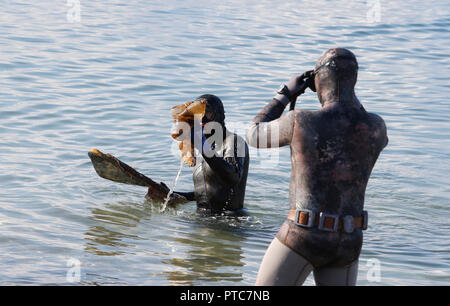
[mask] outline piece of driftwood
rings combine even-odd
[[[116,182],[133,185],[149,187],[147,197],[154,201],[163,202],[169,192],[169,188],[163,183],[158,183],[149,178],[115,157],[109,154],[105,154],[96,149],[92,149],[88,154],[91,160],[95,170],[100,177]],[[168,204],[177,204],[187,202],[187,199],[179,194],[173,193]]]

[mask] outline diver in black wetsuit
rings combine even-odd
[[[203,117],[201,127],[192,129],[192,142],[201,154],[197,157],[197,161],[193,171],[194,192],[182,192],[174,191],[176,195],[185,197],[189,201],[196,200],[198,208],[200,212],[211,213],[216,214],[233,212],[238,213],[243,210],[243,206],[249,163],[249,152],[248,147],[243,138],[227,130],[225,126],[225,114],[222,102],[217,96],[206,94],[197,98],[197,100],[204,99],[207,101],[205,113]],[[151,199],[150,189],[146,197]]]

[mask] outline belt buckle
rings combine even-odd
[[[338,228],[339,222],[339,215],[333,214],[328,214],[321,212],[320,215],[319,223],[318,228],[320,230],[330,232],[336,232]],[[334,218],[334,223],[332,228],[325,228],[324,226],[325,218]]]
[[[296,211],[294,223],[299,226],[302,227],[306,228],[310,228],[314,226],[315,214],[312,210],[304,209],[297,209]],[[306,225],[298,222],[300,215],[301,212],[309,214],[308,215],[308,222]]]

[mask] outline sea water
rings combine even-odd
[[[249,1],[135,1],[79,1],[79,6],[68,6],[66,1],[2,1],[0,18],[0,285],[18,284],[237,285],[252,285],[265,251],[289,212],[290,148],[258,150],[252,148],[245,203],[249,217],[237,220],[197,215],[195,201],[160,211],[159,206],[144,199],[146,188],[115,183],[98,177],[87,155],[92,146],[115,156],[158,182],[173,182],[179,166],[178,150],[171,136],[170,108],[207,93],[218,95],[224,103],[227,128],[243,136],[254,117],[275,95],[277,89],[293,75],[312,69],[324,50],[337,46],[348,48],[356,54],[360,68],[355,91],[365,109],[383,117],[388,128],[389,144],[379,157],[367,186],[364,208],[369,211],[369,229],[365,231],[358,276],[358,285],[450,285],[450,183],[450,109],[449,105],[450,53],[450,18],[448,1],[327,1],[323,0]],[[317,95],[308,91],[297,100],[296,109],[319,109]],[[186,170],[181,173],[175,191],[193,191],[192,173]],[[79,279],[69,277],[71,269],[79,267]],[[310,276],[305,284],[315,284]]]

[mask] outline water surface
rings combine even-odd
[[[386,121],[390,143],[379,159],[367,187],[366,207],[370,215],[370,227],[365,234],[358,279],[358,285],[448,285],[450,281],[449,168],[450,144],[449,140],[450,16],[447,1],[380,1],[380,20],[369,19],[367,1],[285,1],[281,3],[272,1],[87,1],[81,0],[81,21],[72,23],[67,20],[68,7],[65,1],[18,1],[2,3],[0,14],[0,213],[0,284],[66,284],[71,259],[80,261],[80,284],[175,285],[253,285],[264,252],[288,213],[289,148],[282,148],[276,161],[266,152],[253,150],[245,202],[250,216],[239,219],[203,217],[196,215],[194,202],[160,212],[161,206],[144,201],[145,189],[106,181],[97,176],[86,153],[93,147],[112,154],[153,178],[170,184],[178,171],[179,160],[172,152],[170,107],[206,93],[218,94],[225,104],[227,124],[242,135],[255,114],[273,97],[276,89],[293,75],[311,69],[324,50],[337,46],[351,49],[358,57],[360,69],[356,92],[366,109],[382,116]],[[306,93],[297,104],[297,108],[316,109],[320,106],[314,93]],[[192,190],[191,170],[184,166],[177,189],[185,191]],[[380,278],[375,281],[370,277],[372,260],[380,264]],[[313,284],[311,276],[306,283]]]

